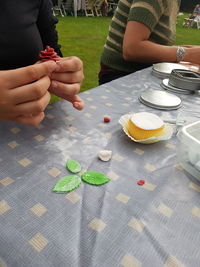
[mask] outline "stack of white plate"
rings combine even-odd
[[[147,106],[157,109],[166,110],[172,110],[177,109],[181,107],[181,99],[177,96],[172,94],[165,91],[159,90],[148,89],[144,91],[143,90],[139,97],[140,102]]]
[[[157,77],[160,78],[164,79],[165,78],[169,77],[173,69],[183,69],[188,70],[188,68],[187,67],[177,63],[164,63],[166,62],[162,63],[153,64],[152,69],[152,74]]]
[[[161,84],[161,85],[165,90],[170,91],[175,93],[184,94],[193,94],[194,92],[195,91],[183,89],[172,86],[169,82],[169,78],[166,78],[165,80],[164,78]]]
[[[191,71],[189,70],[177,69],[173,69],[168,79],[164,79],[161,84],[164,89],[175,92],[176,93],[191,94],[200,91],[200,73]]]

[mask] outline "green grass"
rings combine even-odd
[[[189,45],[187,44],[194,45],[200,45],[200,37],[199,39],[200,31],[196,28],[187,28],[183,27],[183,22],[185,17],[189,17],[189,14],[185,14],[181,16],[178,16],[177,22],[177,26],[176,31],[177,31],[176,40],[176,44],[182,44]]]
[[[85,80],[82,87],[82,90],[86,90],[98,85],[98,81],[97,77],[99,69],[100,54],[102,50],[105,40],[107,34],[108,28],[110,22],[110,18],[106,17],[76,17],[78,18],[70,17],[65,17],[63,18],[59,18],[59,23],[57,27],[59,34],[59,42],[62,46],[62,51],[64,56],[68,56],[75,55],[81,58],[84,64],[84,68]]]
[[[106,38],[111,17],[76,17],[67,16],[63,18],[59,16],[59,23],[57,24],[57,28],[59,35],[59,42],[62,46],[62,51],[64,56],[70,56],[74,55],[80,57],[84,64],[84,71],[85,79],[82,85],[81,91],[87,90],[97,86],[98,84],[98,78],[100,55]],[[188,17],[188,13],[178,17],[177,22],[177,37],[176,44],[187,44],[200,45],[200,37],[199,39],[200,30],[196,29],[197,28],[190,29],[183,27],[183,23],[184,17]],[[52,100],[53,101],[58,100],[53,95]]]

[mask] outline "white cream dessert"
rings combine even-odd
[[[156,115],[152,113],[144,112],[140,112],[138,113],[134,113],[130,118],[127,125],[127,129],[129,133],[134,139],[139,140],[147,139],[147,138],[159,136],[163,135],[164,124],[163,120]]]

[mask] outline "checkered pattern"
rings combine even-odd
[[[141,90],[149,88],[160,89],[160,80],[151,75],[151,70],[147,69],[85,92],[80,95],[85,101],[85,109],[79,113],[67,101],[60,101],[48,107],[45,120],[38,127],[32,127],[10,122],[0,122],[1,139],[0,162],[0,266],[29,267],[122,267],[163,267],[199,267],[200,257],[200,186],[199,182],[186,173],[178,162],[176,154],[178,142],[176,135],[170,140],[149,145],[144,145],[132,142],[123,132],[118,122],[120,116],[129,112],[149,111],[159,115],[174,118],[178,112],[186,111],[194,118],[199,116],[200,98],[194,95],[185,97],[183,107],[179,110],[164,112],[146,107],[137,100]],[[52,189],[59,178],[69,174],[65,167],[67,159],[73,159],[79,161],[82,167],[82,172],[89,170],[105,173],[112,181],[102,186],[94,186],[84,183],[74,191],[67,194],[52,193]],[[104,163],[98,159],[98,152],[103,149],[112,150],[113,155],[110,161]],[[112,119],[109,123],[104,123],[102,118],[106,115]],[[139,179],[145,180],[145,184],[141,186],[137,185]]]

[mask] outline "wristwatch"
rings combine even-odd
[[[185,56],[185,48],[180,46],[178,46],[177,49],[176,54],[177,60],[175,61],[179,62],[183,60]]]

